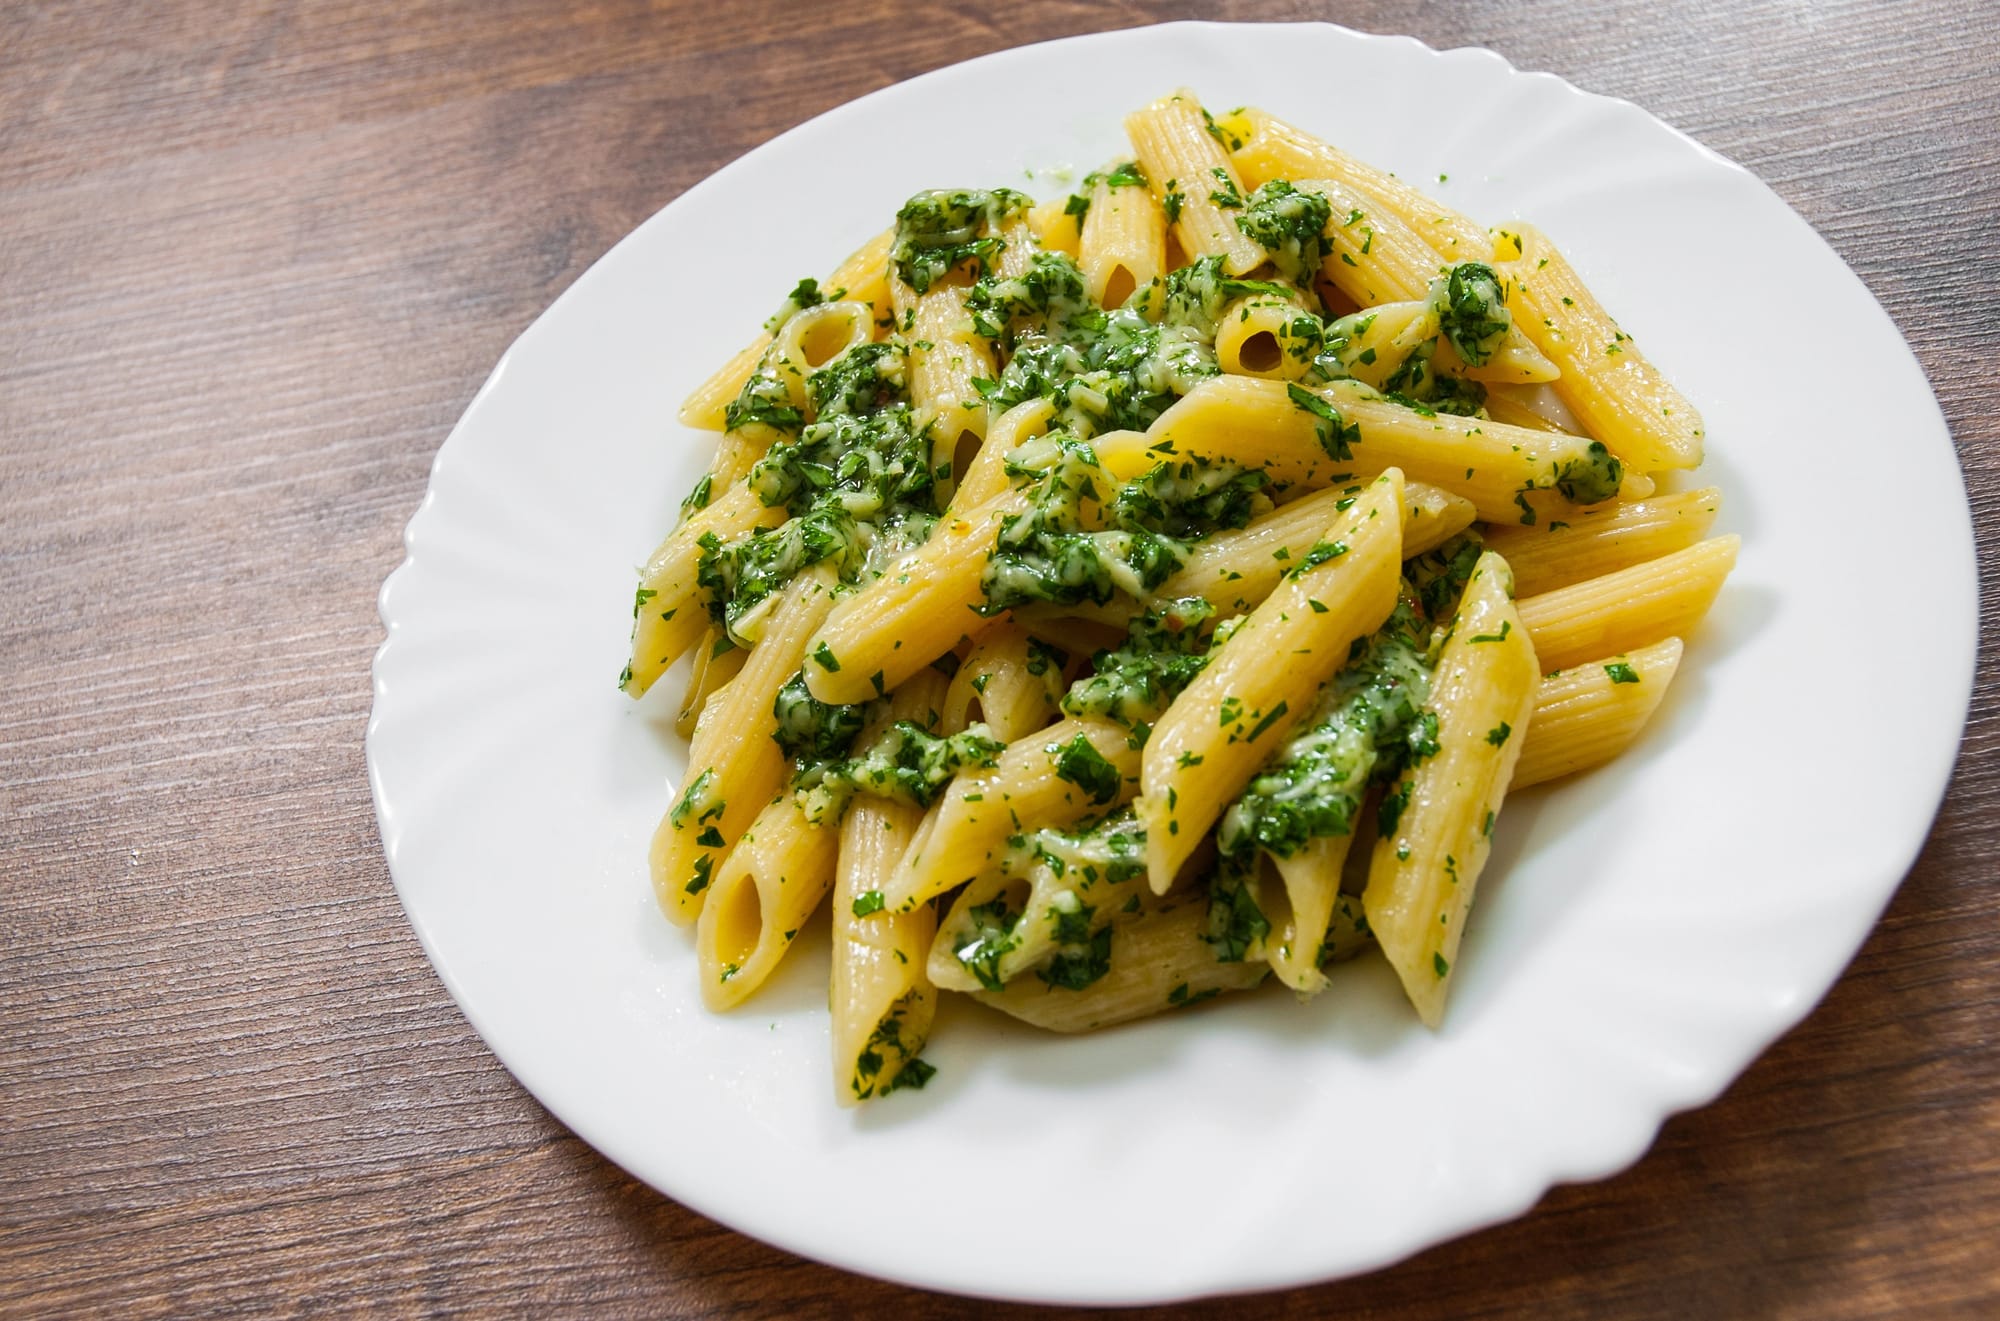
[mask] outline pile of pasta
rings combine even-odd
[[[835,1093],[847,1105],[929,1079],[922,1049],[942,989],[1060,1032],[1124,1022],[1272,981],[1311,997],[1337,960],[1379,949],[1424,1023],[1438,1024],[1505,794],[1602,764],[1635,742],[1735,559],[1737,538],[1709,535],[1720,495],[1679,479],[1702,461],[1701,418],[1616,324],[1545,235],[1519,223],[1489,230],[1319,139],[1253,108],[1213,116],[1183,90],[1129,116],[1130,153],[1051,203],[1001,189],[924,192],[827,279],[802,279],[760,336],[693,394],[681,420],[721,434],[714,460],[641,576],[625,691],[638,697],[684,656],[689,770],[651,845],[651,874],[665,915],[695,927],[703,998],[716,1011],[738,1005],[767,980],[830,893]]]

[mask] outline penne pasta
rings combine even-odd
[[[620,686],[633,697],[643,696],[672,663],[703,636],[711,623],[698,580],[704,539],[733,540],[761,529],[775,527],[785,520],[784,509],[765,506],[748,487],[738,484],[705,507],[692,512],[657,549],[641,572],[635,603],[635,618],[631,657]]]
[[[1206,129],[1200,103],[1185,89],[1128,116],[1124,124],[1149,185],[1188,259],[1214,254],[1222,257],[1225,274],[1242,276],[1266,260],[1263,248],[1245,236],[1235,223],[1235,212],[1241,208],[1243,192],[1227,151]]]
[[[722,1011],[740,1004],[767,981],[833,883],[838,851],[838,832],[809,820],[795,796],[786,794],[770,802],[756,817],[718,871],[697,924],[696,946],[703,999],[710,1011]]]
[[[1514,572],[1517,593],[1531,596],[1568,586],[1689,547],[1707,535],[1721,504],[1720,490],[1712,487],[1616,503],[1577,513],[1570,519],[1536,527],[1494,527],[1485,534],[1487,546],[1506,557]]]
[[[1736,560],[1740,539],[1733,534],[1709,539],[1644,563],[1520,600],[1519,613],[1546,668],[1557,671],[1596,657],[1639,648],[1672,636],[1687,637],[1707,612]]]
[[[974,997],[982,1003],[1046,1030],[1068,1033],[1099,1029],[1200,1003],[1223,993],[1253,989],[1267,977],[1269,968],[1256,962],[1220,962],[1202,938],[1207,922],[1206,906],[1196,899],[1177,897],[1148,905],[1129,920],[1113,920],[1108,973],[1081,991],[1063,990],[1030,978],[1016,980],[997,992],[981,990]]]
[[[750,823],[780,789],[786,776],[785,758],[776,741],[773,709],[779,689],[798,671],[805,657],[805,643],[831,607],[832,592],[822,575],[806,573],[779,595],[768,628],[735,677],[712,697],[696,729],[683,786],[654,834],[650,858],[655,895],[668,918],[684,925],[695,921],[719,866]]]
[[[920,807],[890,798],[864,796],[851,803],[841,821],[831,909],[832,945],[830,997],[835,1097],[848,1106],[903,1086],[921,1086],[929,1068],[918,1060],[935,1012],[936,995],[922,967],[935,926],[935,913],[926,905],[904,914],[879,907],[881,889],[898,863],[923,812]],[[942,674],[918,675],[897,691],[874,732],[894,720],[931,720],[945,684]]]
[[[1013,622],[1002,622],[982,633],[961,664],[942,700],[942,727],[947,734],[984,722],[1001,741],[1012,743],[1048,726],[1057,715],[1057,705],[1067,685],[1064,669],[1068,655],[1038,640]]]
[[[1089,296],[1104,308],[1118,308],[1135,292],[1166,273],[1166,219],[1137,162],[1117,166],[1093,176],[1076,252]]]
[[[1439,1025],[1465,923],[1490,847],[1491,832],[1530,723],[1540,671],[1533,646],[1511,599],[1511,577],[1501,556],[1483,553],[1467,587],[1433,676],[1429,708],[1436,715],[1435,752],[1404,772],[1385,793],[1382,836],[1375,842],[1363,903],[1369,926],[1425,1024]]]
[[[1330,179],[1369,197],[1424,239],[1443,262],[1491,259],[1492,242],[1484,227],[1440,204],[1392,174],[1355,159],[1322,140],[1260,110],[1247,109],[1232,127],[1242,143],[1231,154],[1246,186],[1254,188],[1274,179],[1299,180]]]
[[[1182,865],[1256,770],[1309,709],[1314,692],[1345,660],[1351,643],[1377,629],[1395,604],[1402,537],[1402,475],[1393,469],[1370,484],[1329,526],[1315,547],[1235,631],[1154,726],[1143,752],[1138,818],[1146,833],[1149,879],[1155,894],[1166,893]]]
[[[1615,322],[1552,243],[1533,227],[1513,224],[1498,234],[1499,270],[1511,286],[1509,301],[1520,308],[1516,323],[1561,373],[1550,385],[1571,413],[1622,461],[1638,471],[1693,468],[1701,463],[1704,427],[1700,414],[1662,375]]]
[[[1222,376],[1201,383],[1160,417],[1148,433],[1155,448],[1170,444],[1176,451],[1218,461],[1261,462],[1276,481],[1316,488],[1397,466],[1410,479],[1438,486],[1471,502],[1481,519],[1502,524],[1568,515],[1569,508],[1602,502],[1616,494],[1621,471],[1599,446],[1584,438],[1512,427],[1482,419],[1414,412],[1355,382],[1335,382],[1311,389],[1252,378]]]
[[[1650,646],[1587,662],[1542,678],[1537,689],[1535,711],[1513,775],[1512,788],[1523,788],[1601,765],[1623,753],[1636,739],[1663,700],[1684,652],[1680,639],[1671,637]]]
[[[1488,230],[1391,175],[1252,107],[1212,117],[1184,90],[1127,117],[1135,157],[1088,176],[1073,196],[1039,202],[1007,188],[920,191],[828,281],[800,280],[760,335],[689,397],[682,422],[721,433],[707,473],[642,571],[624,691],[638,697],[689,655],[675,727],[689,739],[688,772],[653,837],[649,868],[662,912],[693,931],[703,1003],[727,1010],[768,982],[830,891],[831,1072],[837,1102],[849,1107],[929,1080],[924,1051],[941,997],[957,993],[1052,1032],[1109,1026],[1275,980],[1301,999],[1328,989],[1332,966],[1378,945],[1423,1021],[1438,1025],[1505,790],[1570,776],[1619,756],[1651,720],[1736,557],[1738,538],[1710,535],[1721,495],[1713,488],[1659,493],[1651,473],[1700,461],[1700,422],[1534,229]]]

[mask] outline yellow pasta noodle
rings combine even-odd
[[[1191,258],[1213,254],[1221,256],[1226,274],[1246,274],[1265,260],[1264,249],[1244,235],[1235,222],[1235,209],[1222,203],[1243,193],[1226,149],[1206,130],[1200,105],[1192,93],[1182,90],[1126,117],[1126,129],[1155,198],[1160,202],[1183,251]]]
[[[1207,920],[1205,905],[1197,900],[1176,897],[1147,906],[1137,916],[1113,922],[1108,974],[1080,991],[1065,991],[1028,978],[1015,981],[999,992],[981,991],[974,997],[984,1004],[1046,1030],[1068,1033],[1099,1029],[1200,1003],[1221,993],[1253,989],[1267,977],[1269,968],[1254,962],[1219,962],[1202,938]]]
[[[1735,562],[1740,541],[1734,534],[1712,538],[1653,560],[1521,600],[1520,614],[1546,669],[1563,669],[1594,657],[1635,649],[1671,636],[1687,637],[1707,612]]]
[[[1090,298],[1106,308],[1120,307],[1133,292],[1166,273],[1166,219],[1137,165],[1120,165],[1092,178],[1089,205],[1082,222],[1077,254]]]
[[[1663,700],[1680,663],[1683,647],[1679,638],[1672,638],[1626,653],[1593,660],[1544,677],[1538,685],[1534,715],[1513,776],[1512,787],[1522,788],[1595,767],[1621,755],[1636,739]]]
[[[1328,526],[1323,539],[1230,637],[1155,725],[1143,751],[1139,818],[1146,831],[1149,876],[1154,893],[1165,893],[1184,862],[1259,765],[1307,712],[1315,689],[1346,659],[1349,646],[1381,625],[1394,604],[1402,538],[1402,475],[1393,469],[1376,480]]]
[[[801,666],[806,641],[832,606],[832,593],[823,575],[811,573],[799,577],[777,597],[770,624],[735,678],[713,696],[690,749],[687,775],[673,804],[655,832],[651,852],[651,871],[656,895],[666,916],[682,925],[695,921],[717,868],[751,821],[778,792],[786,777],[785,759],[775,739],[773,707],[778,691]]]
[[[1516,323],[1561,370],[1551,387],[1583,425],[1625,463],[1640,471],[1693,468],[1701,463],[1704,425],[1698,411],[1674,388],[1609,315],[1556,247],[1540,231],[1524,225],[1510,225],[1499,235],[1500,270],[1512,286],[1509,301],[1519,307]]]
[[[1436,752],[1404,772],[1386,794],[1400,809],[1374,846],[1364,904],[1369,925],[1421,1018],[1432,1027],[1440,1023],[1452,970],[1478,880],[1490,850],[1491,831],[1531,721],[1539,672],[1534,648],[1512,602],[1510,577],[1503,558],[1489,552],[1481,557],[1466,590],[1433,677],[1429,706],[1437,717]]]
[[[880,903],[881,889],[899,861],[923,812],[918,806],[892,798],[863,795],[852,801],[841,821],[831,910],[832,950],[830,997],[835,1098],[850,1106],[900,1086],[921,1085],[928,1068],[918,1061],[935,1013],[936,994],[922,968],[935,926],[935,915],[927,905],[906,913],[887,911]],[[901,719],[926,721],[943,695],[944,678],[934,672],[916,677],[899,689],[880,723]]]
[[[756,817],[717,874],[697,926],[696,945],[704,1003],[712,1010],[725,1010],[743,1002],[769,978],[831,886],[837,862],[838,832],[808,819],[796,797],[787,794],[769,803]]]
[[[1514,573],[1517,592],[1527,597],[1577,583],[1586,579],[1633,566],[1692,545],[1707,535],[1721,504],[1719,489],[1707,487],[1579,511],[1566,523],[1532,527],[1494,527],[1486,532],[1487,545],[1507,558]]]

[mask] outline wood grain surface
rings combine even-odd
[[[781,3],[271,0],[232,5],[15,2],[0,8],[0,1030],[0,1313],[144,1316],[347,1310],[673,1316],[959,1315],[968,1304],[848,1275],[743,1239],[637,1185],[548,1116],[483,1047],[433,975],[398,905],[379,846],[362,755],[380,586],[443,437],[510,339],[612,242],[699,179],[764,139],[859,94],[970,56],[1049,37],[1195,15],[1192,5],[1033,0],[946,8],[862,0],[817,6],[818,26]],[[1532,1214],[1366,1277],[1236,1303],[1248,1315],[1647,1317],[1989,1315],[2000,1306],[2000,669],[1992,642],[2000,497],[2000,25],[1991,0],[1441,1],[1424,4],[1216,4],[1199,17],[1328,19],[1448,45],[1476,44],[1642,106],[1753,170],[1821,231],[1886,306],[1928,372],[1957,442],[1982,543],[1984,645],[1960,764],[1926,849],[1871,939],[1823,1004],[1711,1107],[1669,1121],[1651,1154],[1618,1178],[1552,1191]],[[1816,333],[1762,308],[1774,334]],[[1894,646],[1926,645],[1917,617]]]

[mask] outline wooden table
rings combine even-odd
[[[12,1313],[585,1311],[642,1315],[957,1314],[964,1305],[815,1266],[726,1231],[637,1185],[550,1118],[481,1045],[432,974],[400,910],[382,858],[362,761],[376,597],[440,441],[509,340],[614,240],[707,173],[781,130],[869,90],[972,55],[1044,38],[1192,14],[1190,5],[832,3],[809,29],[792,6],[518,0],[124,5],[80,0],[0,8],[0,915],[0,1309]],[[1254,1300],[1270,1315],[1863,1316],[2000,1306],[2000,893],[2000,666],[1988,641],[1958,772],[1926,849],[1874,936],[1822,1006],[1708,1109],[1675,1119],[1635,1169],[1598,1185],[1555,1189],[1531,1215],[1365,1278]],[[1828,238],[1887,307],[1928,371],[1958,443],[1991,575],[2000,504],[2000,26],[1989,0],[1606,0],[1586,19],[1554,0],[1219,5],[1209,16],[1324,19],[1499,50],[1517,64],[1632,100],[1759,173]],[[1865,749],[1857,749],[1857,828],[1866,829]],[[1777,334],[1813,334],[1762,308]],[[1926,645],[1916,617],[1894,646]]]

